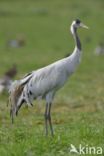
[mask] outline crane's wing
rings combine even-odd
[[[32,92],[33,93],[35,98],[39,97],[37,96],[43,96],[41,97],[45,96],[49,91],[55,90],[54,91],[59,87],[61,86],[61,83],[63,83],[63,80],[61,82],[61,78],[62,80],[64,76],[64,74],[59,70],[58,69],[56,66],[57,65],[51,65],[53,66],[48,66],[39,70],[35,71],[35,73],[33,73],[33,75],[28,84],[29,88]]]

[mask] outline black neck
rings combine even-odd
[[[81,43],[77,33],[77,28],[74,27],[73,30],[74,28],[74,37],[76,45],[79,50],[81,50]]]

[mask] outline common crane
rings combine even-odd
[[[71,25],[70,29],[75,41],[75,48],[73,52],[69,57],[56,61],[56,62],[49,65],[40,69],[33,71],[25,76],[25,77],[19,80],[15,81],[14,82],[12,86],[11,85],[10,94],[11,108],[10,112],[12,119],[12,123],[13,121],[14,115],[17,115],[18,111],[22,105],[23,103],[27,103],[27,105],[32,105],[32,101],[35,99],[39,98],[44,99],[46,100],[45,117],[45,130],[46,136],[48,133],[48,125],[49,123],[51,133],[53,136],[53,129],[51,119],[51,108],[52,104],[55,94],[65,83],[68,79],[75,71],[80,62],[81,56],[81,45],[80,40],[77,33],[77,28],[81,27],[85,28],[89,28],[87,26],[82,23],[78,18],[77,20],[73,21]]]

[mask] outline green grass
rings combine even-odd
[[[80,29],[79,34],[82,42],[83,50],[83,59],[77,71],[70,79],[66,85],[57,94],[52,109],[52,119],[55,132],[55,136],[52,138],[51,136],[45,137],[44,132],[44,111],[45,103],[43,102],[34,101],[34,107],[27,109],[24,107],[20,110],[18,118],[15,118],[15,122],[12,126],[10,119],[9,114],[10,105],[8,108],[6,105],[8,95],[4,94],[0,96],[0,155],[5,156],[73,156],[69,151],[70,144],[74,144],[77,148],[81,143],[83,146],[87,145],[96,147],[100,146],[104,149],[104,125],[103,127],[104,119],[104,104],[103,106],[104,98],[104,56],[95,56],[94,51],[99,42],[103,41],[104,35],[103,31],[104,27],[104,10],[103,12],[104,4],[104,0],[89,0],[85,1],[81,0],[78,1],[74,0],[51,0],[53,1],[45,0],[28,0],[0,0],[0,72],[0,76],[14,63],[16,63],[18,67],[18,72],[17,79],[21,77],[26,73],[49,64],[64,57],[68,53],[72,53],[74,46],[74,42],[69,30],[70,25],[73,19],[79,18],[91,28],[88,30]],[[7,47],[8,40],[17,38],[21,35],[24,36],[26,42],[25,46],[18,48]]]

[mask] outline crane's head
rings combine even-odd
[[[71,25],[71,32],[73,33],[74,30],[80,27],[88,29],[89,28],[78,19],[77,19],[73,21]]]

